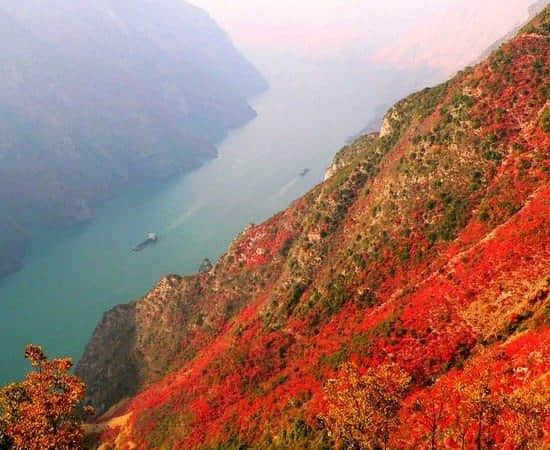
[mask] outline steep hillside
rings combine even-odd
[[[372,378],[372,370],[389,371],[389,380],[403,380],[403,387],[389,393],[399,399],[383,434],[369,436],[371,446],[398,448],[541,448],[549,442],[550,284],[550,11],[548,7],[509,42],[476,67],[466,69],[445,84],[416,93],[396,104],[386,115],[380,134],[365,135],[340,151],[324,182],[267,222],[244,229],[212,270],[189,277],[167,276],[145,298],[105,313],[76,371],[89,384],[89,397],[102,414],[94,428],[101,442],[123,448],[328,448],[331,439],[337,440],[353,427],[345,410],[338,415],[339,387],[344,391],[358,385],[353,370]]]
[[[239,126],[256,116],[246,100],[266,88],[265,81],[234,47],[227,36],[206,13],[184,2],[133,2],[132,6],[117,0],[102,0],[91,2],[56,0],[53,5],[33,0],[16,2],[0,0],[0,36],[8,44],[0,56],[0,230],[10,230],[0,237],[0,268],[17,265],[11,240],[4,244],[4,236],[16,235],[19,228],[28,228],[34,225],[65,225],[91,218],[96,203],[112,196],[127,186],[193,169],[217,153],[215,145],[229,129]]]

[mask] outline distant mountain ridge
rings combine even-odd
[[[227,36],[205,12],[184,2],[138,0],[132,3],[116,0],[101,0],[90,2],[59,0],[45,4],[37,0],[8,1],[0,0],[0,36],[5,44],[0,60],[0,212],[11,220],[0,221],[0,231],[18,240],[19,233],[11,226],[15,222],[22,228],[32,225],[63,225],[89,219],[96,203],[112,196],[126,186],[192,169],[216,155],[216,144],[228,130],[240,126],[256,115],[246,101],[266,88],[267,84],[257,71],[235,48]],[[4,240],[0,238],[0,268],[8,269],[10,257],[17,260],[18,253],[2,251]]]
[[[481,62],[485,59],[502,44],[514,36],[519,30],[522,26],[519,26],[509,32],[504,36],[493,44],[474,61],[474,64]],[[549,4],[550,0],[538,0],[530,6],[529,6],[528,10],[529,16],[529,20],[533,19],[536,16]]]

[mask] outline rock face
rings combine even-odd
[[[76,373],[88,383],[88,400],[101,412],[122,398],[135,394],[137,389],[143,382],[157,379],[165,373],[172,359],[180,349],[177,337],[189,316],[189,304],[197,294],[194,280],[182,278],[173,274],[160,280],[152,291],[139,301],[124,305],[117,306],[105,314],[94,333],[94,337],[85,350],[84,355],[76,367]]]
[[[362,368],[396,367],[411,380],[407,391],[396,396],[395,427],[372,447],[424,448],[430,440],[424,405],[438,405],[445,417],[439,424],[442,434],[432,435],[434,446],[445,449],[464,437],[464,448],[476,448],[476,429],[464,433],[463,423],[473,423],[472,401],[478,406],[479,392],[500,408],[483,438],[496,448],[518,448],[517,441],[534,448],[544,448],[545,425],[530,419],[528,428],[515,400],[548,398],[547,382],[550,369],[550,328],[548,320],[550,273],[550,139],[544,118],[550,114],[547,82],[550,63],[550,7],[488,59],[439,86],[413,94],[397,103],[389,112],[382,134],[362,137],[336,155],[334,175],[265,223],[250,226],[235,239],[213,270],[187,278],[167,277],[140,301],[109,313],[99,326],[76,372],[92,385],[91,398],[102,410],[132,392],[138,392],[116,409],[127,425],[106,430],[101,439],[106,447],[138,443],[145,448],[329,448],[338,446],[321,419],[329,410],[324,389],[345,373],[338,368],[350,361]]]
[[[210,272],[213,268],[213,266],[210,260],[211,259],[205,258],[201,264],[198,271],[200,273],[206,273]]]
[[[94,340],[86,347],[85,355],[80,361],[76,368],[76,373],[86,380],[88,387],[88,401],[97,406],[99,412],[104,411],[106,406],[114,404],[122,398],[134,395],[137,389],[139,368],[137,358],[134,352],[136,332],[136,302],[125,305],[120,305],[105,313],[94,333]],[[102,372],[103,376],[98,378],[88,376]],[[105,368],[105,361],[110,361],[109,367]]]
[[[138,0],[130,5],[116,0],[100,0],[92,2],[56,1],[54,8],[38,0],[0,1],[0,39],[10,44],[0,56],[0,230],[6,216],[25,226],[30,224],[65,225],[90,219],[95,204],[114,195],[122,189],[147,180],[165,177],[193,169],[217,154],[216,144],[228,130],[242,125],[254,117],[255,113],[247,103],[247,99],[265,89],[266,83],[255,69],[239,53],[225,34],[206,13],[184,2]]]
[[[395,129],[394,127],[394,123],[399,122],[400,119],[398,110],[392,107],[385,115],[382,121],[380,132],[380,137],[382,138],[386,137],[391,136]]]

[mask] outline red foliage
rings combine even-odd
[[[532,79],[532,56],[536,52],[547,62],[549,46],[539,36],[525,35],[504,46],[503,51],[512,55],[506,71],[495,71],[487,61],[456,81],[477,100],[471,111],[472,119],[484,119],[475,132],[480,141],[494,137],[505,151],[486,187],[483,205],[474,197],[473,206],[486,206],[495,212],[492,223],[482,221],[477,211],[471,211],[450,242],[435,242],[431,248],[418,224],[424,220],[424,211],[415,203],[406,214],[392,217],[387,232],[387,242],[406,246],[409,256],[400,264],[390,244],[354,271],[338,263],[348,261],[358,236],[371,231],[363,229],[362,217],[371,214],[373,199],[388,186],[414,132],[410,128],[381,164],[380,173],[364,196],[351,205],[340,227],[331,235],[322,257],[327,264],[311,271],[312,286],[319,287],[343,272],[347,281],[342,288],[343,302],[329,314],[316,304],[273,324],[266,312],[281,285],[269,284],[229,322],[222,324],[214,336],[198,329],[184,344],[197,349],[196,356],[162,380],[150,386],[128,403],[126,411],[133,413],[133,433],[142,443],[150,430],[136,419],[151,411],[166,407],[175,414],[189,415],[181,449],[217,443],[236,435],[248,442],[257,442],[266,434],[284,431],[294,419],[303,419],[313,428],[327,406],[322,387],[342,362],[351,360],[363,371],[387,362],[398,366],[412,377],[412,389],[399,414],[404,427],[393,436],[397,448],[462,448],[472,448],[477,438],[491,441],[496,448],[515,448],[510,436],[530,436],[529,423],[517,411],[523,404],[502,403],[503,396],[513,400],[516,394],[531,401],[530,392],[541,388],[538,383],[550,370],[550,330],[539,317],[528,326],[534,330],[514,336],[520,323],[532,317],[546,299],[532,290],[549,277],[550,237],[549,137],[535,123],[539,83]],[[297,205],[258,226],[251,227],[233,243],[231,271],[259,271],[282,255],[290,239],[300,235],[301,227]],[[482,434],[472,419],[481,397],[500,417],[490,417]],[[442,119],[438,108],[419,126],[429,130]],[[366,291],[374,293],[367,307],[355,300]],[[430,260],[411,258],[430,248]],[[309,288],[297,299],[303,303],[313,294]],[[208,298],[204,308],[216,307],[217,298]],[[480,374],[487,374],[486,385],[479,385]],[[408,224],[411,232],[403,237],[402,228]],[[547,438],[550,424],[546,421]]]

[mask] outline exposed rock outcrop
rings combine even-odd
[[[122,398],[133,395],[145,380],[150,381],[157,379],[165,373],[171,361],[179,351],[179,337],[190,315],[189,306],[198,293],[195,280],[174,275],[170,275],[161,279],[151,292],[140,300],[124,305],[117,306],[105,314],[94,332],[93,336],[76,368],[76,372],[88,384],[88,399],[100,413]]]
[[[209,272],[213,269],[213,265],[209,258],[205,258],[199,267],[198,273],[207,273]]]

